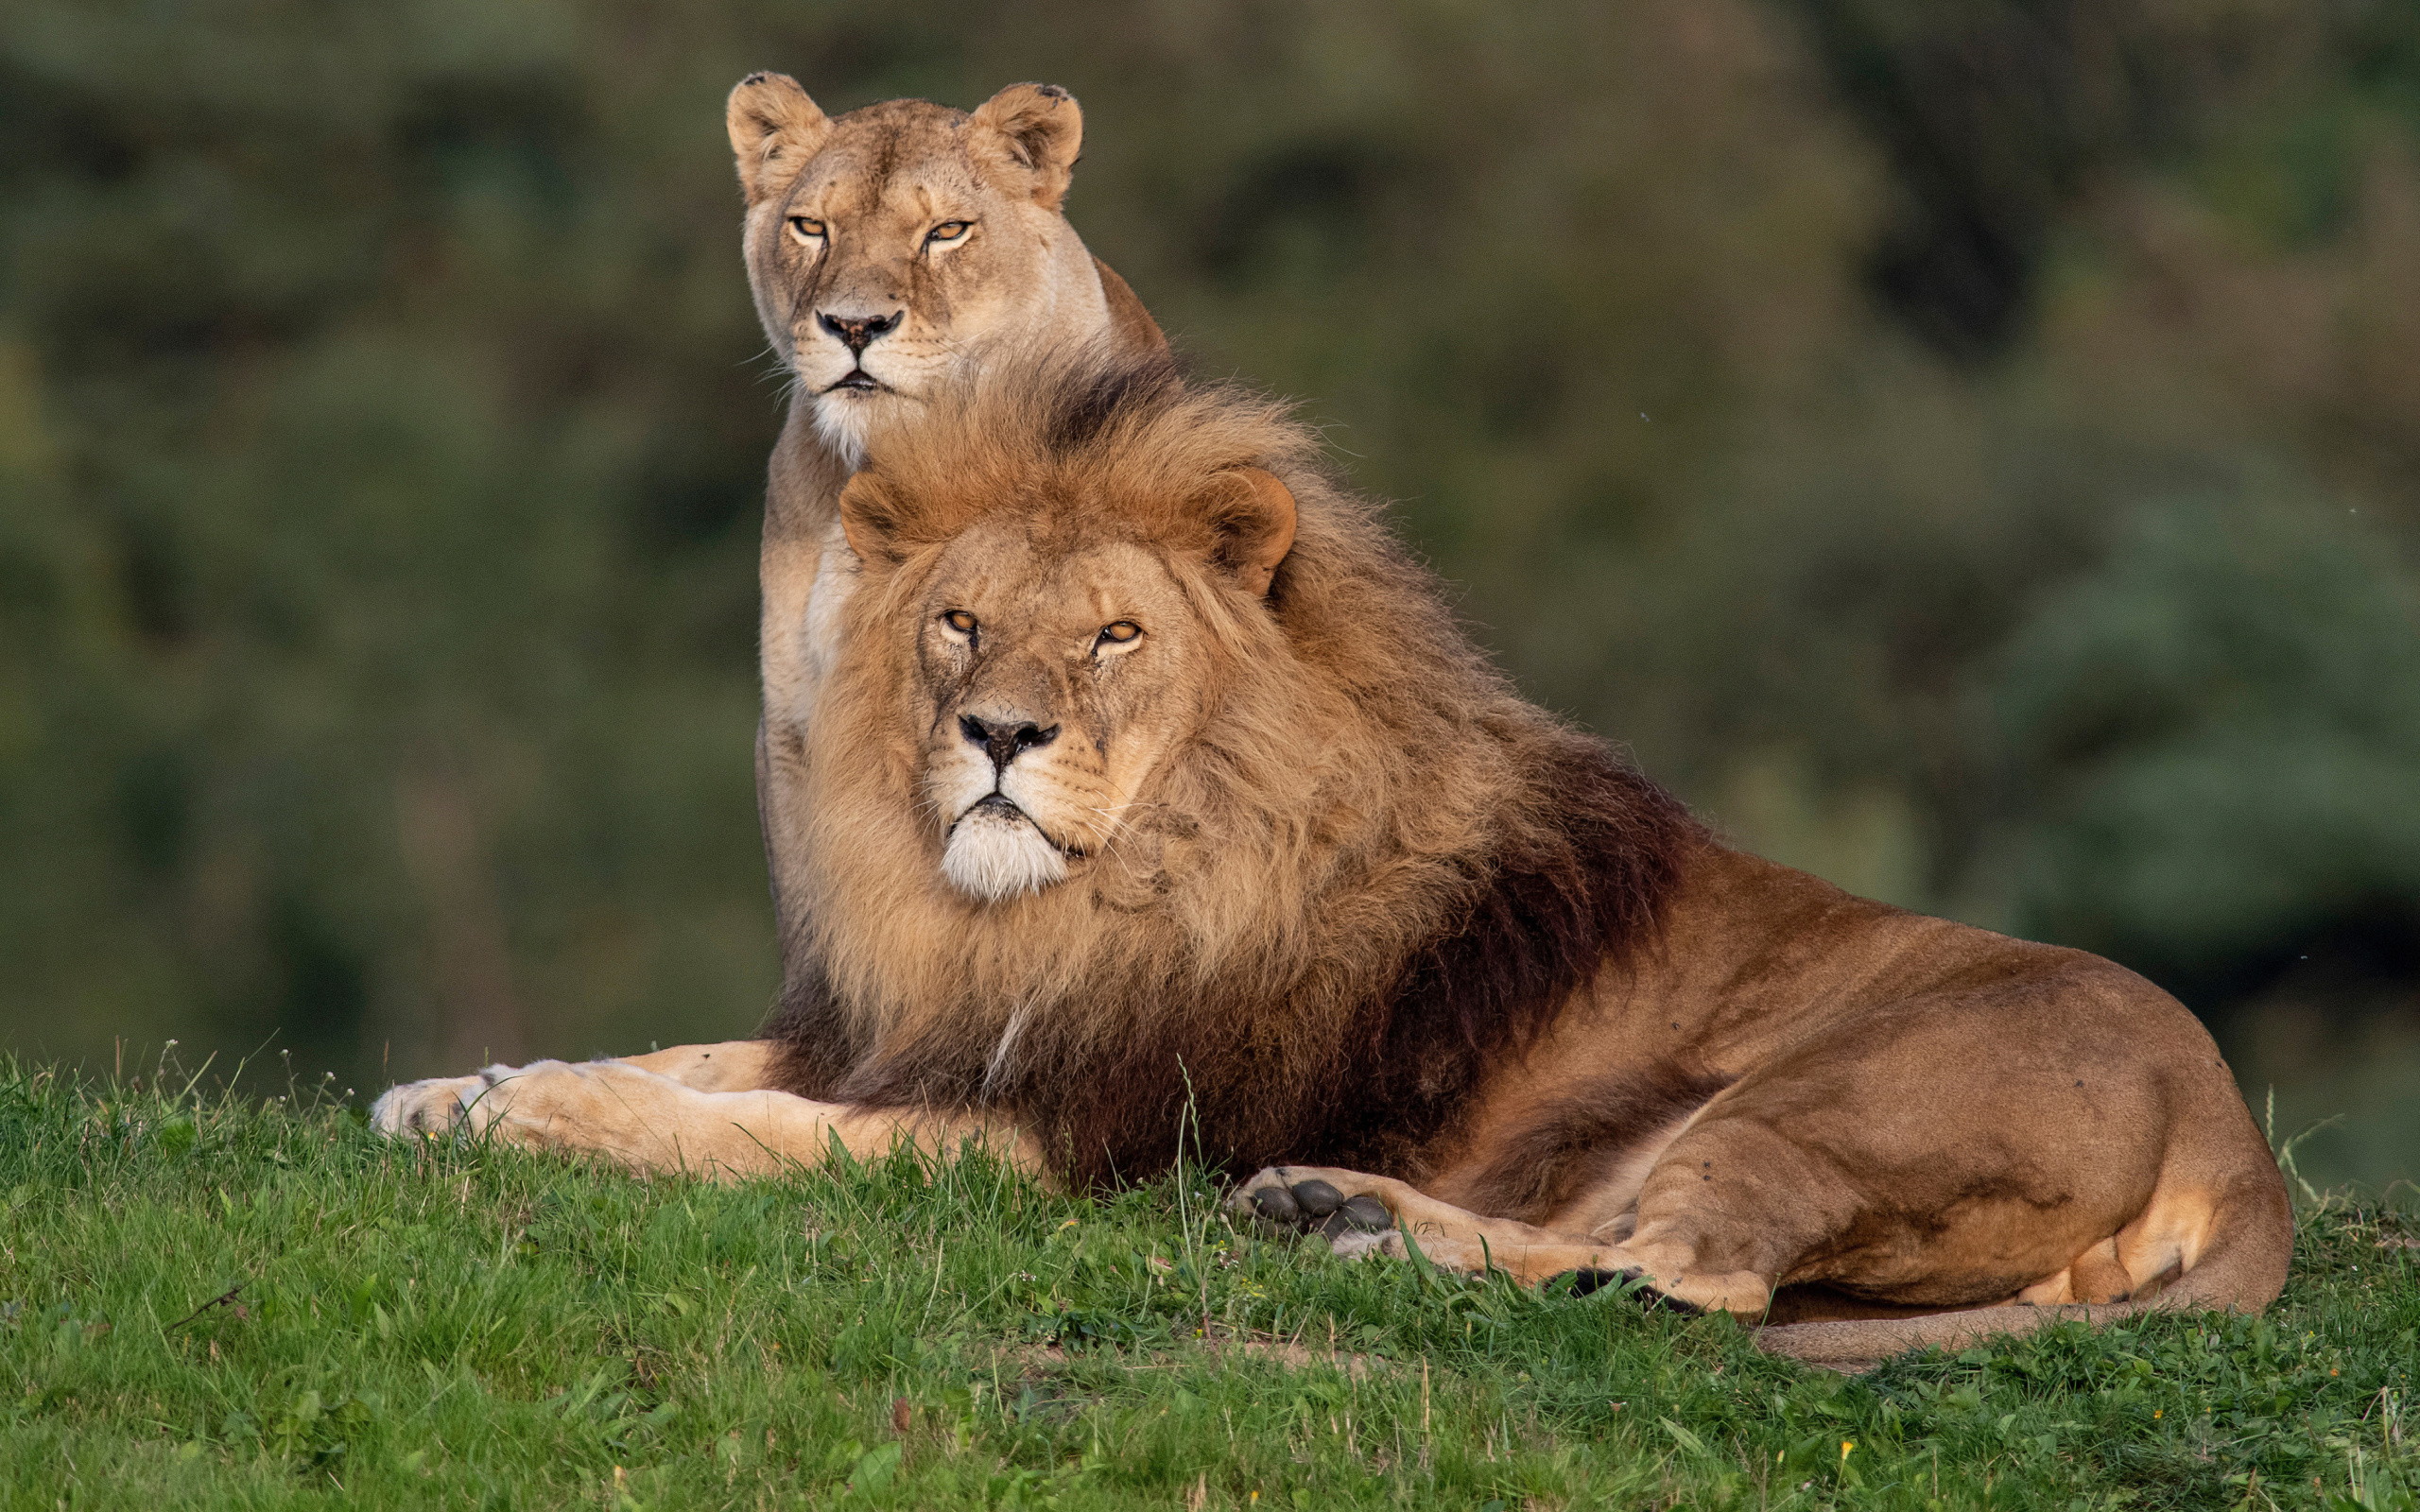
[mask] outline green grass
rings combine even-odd
[[[977,1160],[933,1173],[911,1160],[732,1187],[634,1178],[499,1148],[383,1143],[354,1110],[308,1097],[268,1103],[84,1083],[0,1064],[0,1494],[9,1507],[323,1504],[625,1507],[886,1506],[2236,1506],[2413,1507],[2420,1488],[2420,1258],[2405,1218],[2336,1201],[2307,1215],[2291,1286],[2267,1317],[2169,1316],[1897,1362],[1851,1381],[1760,1356],[1729,1320],[1649,1314],[1612,1293],[1577,1300],[1385,1263],[1352,1263],[1231,1229],[1200,1175],[1091,1201],[1048,1195]]]

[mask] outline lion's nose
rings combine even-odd
[[[872,342],[896,329],[904,318],[904,309],[886,316],[842,317],[828,313],[819,313],[818,319],[822,328],[842,341],[853,355],[860,355]]]
[[[1025,750],[1049,745],[1060,733],[1057,724],[1045,729],[1032,722],[1011,718],[988,720],[972,714],[961,716],[959,724],[962,734],[970,743],[984,748],[997,771],[1003,771]]]

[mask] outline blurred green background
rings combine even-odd
[[[2176,989],[2214,1026],[2279,1136],[2341,1114],[2301,1149],[2315,1178],[2420,1177],[2420,10],[2404,0],[1343,0],[1331,4],[852,4],[12,0],[0,23],[0,1046],[103,1067],[165,1040],[361,1089],[494,1057],[620,1051],[750,1030],[776,976],[751,781],[757,512],[781,393],[747,299],[720,102],[749,69],[791,71],[829,111],[909,94],[967,106],[1021,78],[1067,85],[1087,112],[1072,217],[1202,369],[1302,396],[1361,486],[1383,495],[1532,695],[1613,735],[1739,840],[1878,897],[2111,954]]]

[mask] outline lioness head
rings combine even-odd
[[[1082,138],[1081,112],[1074,98],[1054,85],[1011,85],[970,114],[915,99],[883,102],[829,119],[788,76],[757,73],[741,81],[729,98],[726,122],[748,207],[744,236],[752,294],[767,334],[810,404],[820,436],[852,467],[861,460],[866,425],[879,412],[927,394],[959,363],[996,346],[1021,348],[1101,331],[1110,318],[1098,276],[1061,209]]]
[[[1001,497],[979,472],[960,478],[946,498],[902,487],[878,457],[841,495],[841,518],[852,548],[881,586],[879,616],[901,669],[904,725],[921,730],[915,756],[917,796],[940,840],[942,874],[973,900],[1001,902],[1063,882],[1072,867],[1111,848],[1176,747],[1197,737],[1238,644],[1273,631],[1264,600],[1296,537],[1295,499],[1270,472],[1231,462],[1176,481],[1073,465],[1024,498]],[[1173,373],[1155,368],[1133,372],[1132,381],[1174,385]]]

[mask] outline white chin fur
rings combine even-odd
[[[813,416],[818,435],[851,471],[860,468],[864,462],[868,407],[872,396],[844,390],[816,396]]]
[[[1065,857],[1024,816],[993,809],[978,809],[965,815],[950,832],[942,862],[943,876],[959,890],[979,900],[997,902],[1054,885],[1066,877]]]

